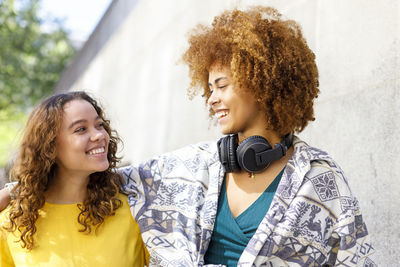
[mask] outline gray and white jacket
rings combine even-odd
[[[344,173],[336,163],[327,153],[311,147],[295,136],[294,143],[294,152],[285,169],[270,208],[239,259],[238,266],[375,266],[374,252],[357,200],[351,191]],[[136,166],[130,166],[120,170],[127,182],[124,189],[128,192],[128,199],[133,214],[141,228],[143,240],[150,252],[150,266],[203,266],[205,253],[210,242],[216,217],[218,196],[224,176],[224,172],[218,158],[216,141],[188,146],[163,155]]]

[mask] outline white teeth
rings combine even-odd
[[[100,148],[94,149],[88,152],[89,155],[92,155],[104,153],[105,151],[104,147]]]
[[[227,111],[220,111],[216,113],[216,117],[219,119],[226,116],[228,113]]]

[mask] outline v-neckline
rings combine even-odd
[[[235,218],[232,213],[230,208],[227,194],[226,177],[224,178],[223,183],[225,198],[226,204],[228,208],[229,212],[230,215],[235,222],[242,217],[247,213],[248,213],[251,208],[258,203],[264,194],[275,184],[278,177],[282,177],[282,176],[285,169],[284,167],[279,173],[268,186],[257,198],[257,199],[253,201],[250,205]]]

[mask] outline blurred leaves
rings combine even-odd
[[[16,148],[18,145],[22,132],[22,128],[26,121],[27,117],[26,113],[15,109],[9,106],[8,108],[0,110],[0,167],[4,167],[6,165],[16,152]]]
[[[38,16],[38,12],[40,5],[40,0],[0,0],[0,111],[10,107],[13,109],[24,110],[31,107],[39,100],[52,93],[59,76],[66,65],[75,53],[75,50],[69,41],[67,33],[59,22],[55,22],[57,25],[50,30],[44,31],[43,23]]]
[[[0,0],[0,167],[4,166],[8,160],[14,153],[19,141],[20,134],[26,119],[26,114],[38,100],[52,94],[56,83],[62,71],[75,54],[75,50],[72,45],[65,30],[59,21],[40,21],[38,14],[40,6],[40,0]]]

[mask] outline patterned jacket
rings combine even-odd
[[[357,199],[353,196],[343,172],[333,159],[325,152],[309,146],[295,136],[294,143],[294,152],[286,167],[270,208],[240,258],[237,266],[377,266],[374,262],[374,249],[370,241],[359,207]],[[224,172],[218,158],[216,142],[188,146],[179,150],[165,154],[135,167],[131,166],[121,170],[127,182],[125,189],[129,194],[131,209],[141,229],[144,241],[150,253],[150,266],[204,266],[204,256],[211,238],[216,216],[218,196],[224,176]]]

